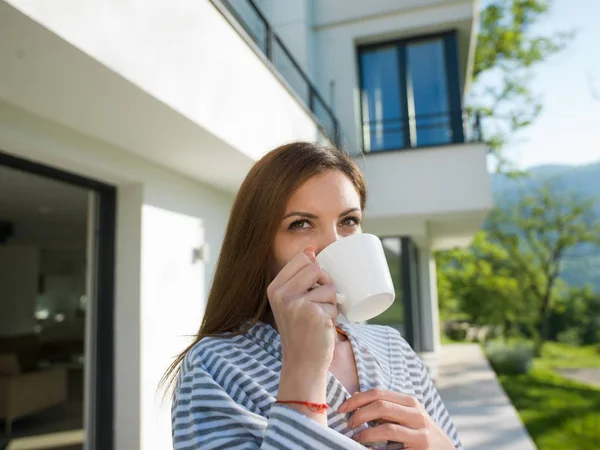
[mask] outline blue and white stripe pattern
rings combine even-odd
[[[290,407],[274,403],[277,395],[282,356],[279,335],[270,325],[259,322],[243,335],[204,338],[185,356],[176,388],[172,410],[173,442],[175,450],[257,449],[272,450],[360,450],[366,448],[350,438],[361,429],[350,430],[347,425],[350,415],[339,413],[336,409],[351,396],[341,383],[330,373],[327,387],[328,429]],[[416,397],[451,439],[457,449],[462,449],[456,430],[422,362],[398,332],[392,328],[372,325],[338,324],[350,340],[355,358],[361,392],[376,388],[399,392]],[[382,448],[391,449],[403,448],[402,444],[383,444]]]

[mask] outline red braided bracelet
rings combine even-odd
[[[316,413],[323,414],[328,410],[328,405],[324,403],[316,403],[305,401],[286,400],[288,401],[278,400],[274,403],[287,404],[293,404],[305,406]]]

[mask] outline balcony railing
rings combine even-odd
[[[318,120],[323,131],[330,140],[337,145],[340,141],[340,132],[339,123],[328,104],[324,100],[301,67],[284,44],[253,0],[223,0],[223,4],[227,7],[269,60]]]
[[[363,148],[365,152],[372,152],[387,151],[432,146],[449,145],[454,143],[477,142],[483,142],[483,138],[481,126],[481,118],[479,112],[461,110],[440,113],[417,115],[404,118],[396,118],[366,121],[363,122]]]

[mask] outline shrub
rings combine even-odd
[[[486,353],[491,365],[498,374],[523,374],[527,372],[531,366],[533,358],[533,350],[531,346],[524,344],[509,345],[499,342],[492,342],[486,346]]]
[[[557,334],[557,338],[558,342],[559,342],[573,346],[580,346],[582,343],[580,332],[577,328],[569,328],[562,331]]]
[[[467,328],[465,327],[458,326],[454,326],[452,327],[448,327],[446,330],[446,336],[447,336],[454,341],[464,341],[467,337]]]

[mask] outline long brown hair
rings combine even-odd
[[[239,190],[232,208],[201,326],[193,342],[172,363],[163,377],[162,382],[171,385],[179,370],[180,365],[188,351],[203,338],[209,336],[219,336],[227,332],[240,334],[248,330],[268,311],[269,305],[266,293],[270,280],[269,271],[274,237],[290,197],[297,188],[314,175],[329,171],[341,171],[350,179],[359,194],[363,211],[366,203],[366,189],[363,177],[354,161],[346,154],[337,148],[308,142],[295,142],[277,148],[267,154],[252,167]]]

